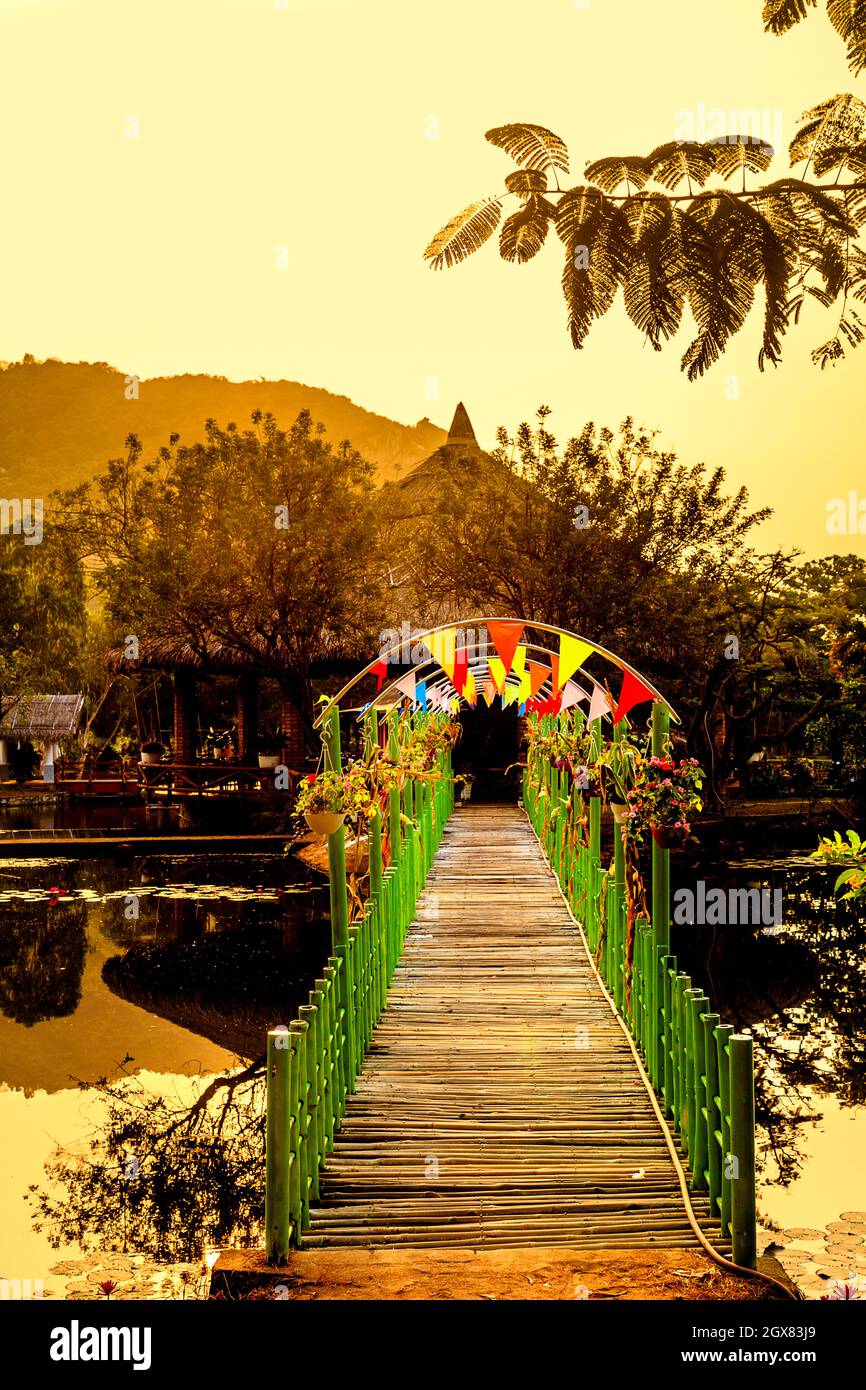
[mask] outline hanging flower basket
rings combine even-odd
[[[279,754],[272,754],[258,753],[258,764],[260,769],[274,769],[278,766],[280,761]]]
[[[155,765],[161,762],[165,750],[163,745],[158,742],[154,741],[141,745],[139,756],[142,765]]]
[[[689,834],[689,829],[685,826],[678,828],[668,825],[650,827],[653,840],[656,844],[665,849],[678,848],[685,844]]]
[[[332,834],[342,826],[345,816],[343,812],[327,811],[306,811],[305,818],[308,826],[314,833],[326,835]]]

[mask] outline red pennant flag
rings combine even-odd
[[[656,694],[644,685],[637,677],[626,671],[623,676],[623,681],[617,706],[613,718],[615,723],[624,718],[630,709],[637,704],[647,700],[653,701],[658,698]]]
[[[464,689],[468,673],[468,659],[469,655],[468,648],[464,648],[457,651],[455,655],[455,659],[454,674],[452,679],[452,683],[458,694],[463,695]]]
[[[371,674],[375,674],[377,678],[377,693],[382,690],[382,686],[387,675],[387,663],[383,660],[379,660],[371,669]]]
[[[559,655],[550,651],[549,655],[551,664],[552,692],[554,693],[558,692],[560,683],[559,680]]]
[[[523,631],[523,624],[519,622],[488,622],[487,627],[489,635],[504,666],[506,674],[510,672]]]

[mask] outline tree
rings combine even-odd
[[[0,535],[0,716],[14,694],[80,688],[80,651],[86,628],[85,594],[82,570],[64,532],[56,526],[46,525],[41,544],[27,545],[18,535]]]
[[[155,461],[143,464],[140,441],[130,435],[125,457],[111,460],[104,474],[62,497],[63,510],[81,553],[95,563],[93,582],[106,601],[110,617],[126,634],[185,647],[206,666],[217,649],[228,663],[253,664],[261,674],[274,676],[302,713],[312,710],[311,675],[315,663],[368,647],[382,620],[371,467],[345,442],[334,448],[304,410],[289,431],[279,430],[272,416],[253,414],[251,430],[206,422],[204,442],[182,446],[174,435]]]
[[[512,198],[518,206],[501,225],[499,247],[501,258],[521,265],[539,253],[552,226],[564,252],[562,284],[572,345],[580,350],[594,321],[609,312],[621,287],[628,318],[656,351],[679,330],[688,307],[698,331],[682,357],[682,368],[693,381],[711,367],[746,321],[760,287],[764,298],[764,324],[758,367],[781,361],[783,337],[810,297],[839,311],[835,333],[812,353],[823,368],[862,341],[866,327],[858,307],[866,298],[866,254],[860,240],[866,212],[866,103],[850,92],[831,97],[808,110],[788,150],[792,173],[749,188],[749,177],[767,172],[775,152],[763,137],[741,132],[722,132],[710,141],[680,139],[659,145],[647,155],[618,155],[594,160],[585,167],[585,182],[563,187],[558,176],[569,172],[569,153],[562,139],[544,126],[519,122],[488,130],[485,138],[511,156],[518,167],[506,176],[504,192],[473,203],[447,222],[424,251],[434,270],[460,263],[486,242],[500,226],[505,203]],[[866,0],[827,0],[831,20],[848,45],[849,62],[857,73],[866,65]],[[816,0],[768,0],[763,13],[767,29],[781,34],[804,16]]]

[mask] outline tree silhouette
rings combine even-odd
[[[434,237],[424,253],[434,270],[458,264],[484,244],[499,229],[507,200],[518,205],[500,226],[499,247],[502,258],[522,265],[540,252],[552,227],[564,253],[562,287],[572,345],[580,350],[593,323],[609,311],[621,287],[627,316],[656,352],[679,330],[687,307],[698,330],[682,357],[682,368],[693,382],[715,363],[747,319],[759,287],[764,292],[764,321],[758,367],[781,362],[783,337],[810,297],[839,311],[835,333],[813,351],[813,360],[825,368],[863,340],[866,326],[858,307],[866,298],[866,255],[860,241],[866,210],[866,102],[847,92],[810,107],[789,147],[791,174],[750,188],[748,177],[766,173],[776,151],[758,136],[733,132],[707,142],[676,140],[659,145],[648,154],[599,158],[585,166],[585,182],[563,187],[559,175],[569,175],[569,152],[562,138],[540,124],[516,123],[488,130],[485,138],[511,156],[518,167],[506,176],[504,192],[476,201],[452,218]],[[828,0],[829,17],[848,44],[849,63],[858,73],[866,63],[866,0]],[[804,17],[814,0],[772,0],[764,9],[765,27],[780,34]]]

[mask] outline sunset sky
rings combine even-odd
[[[487,128],[519,119],[550,126],[570,144],[576,183],[586,161],[608,154],[642,153],[675,136],[684,111],[764,112],[760,133],[784,137],[771,176],[788,172],[784,149],[804,109],[841,90],[866,94],[866,78],[854,79],[823,10],[781,39],[762,34],[760,0],[592,0],[588,9],[566,0],[146,0],[0,0],[3,40],[4,199],[0,356],[101,360],[143,377],[187,372],[293,379],[324,387],[405,423],[427,416],[446,426],[458,399],[464,399],[483,445],[547,402],[558,435],[574,434],[588,418],[613,425],[630,413],[686,459],[724,465],[733,484],[747,483],[754,502],[776,508],[762,543],[796,545],[813,554],[866,549],[866,536],[827,535],[827,501],[866,486],[863,452],[865,348],[824,374],[810,363],[810,349],[835,331],[835,317],[815,308],[788,337],[783,367],[760,374],[756,363],[760,305],[744,334],[702,381],[690,386],[678,368],[690,331],[662,354],[653,354],[617,305],[576,354],[569,344],[560,289],[561,251],[550,244],[525,268],[502,263],[493,241],[459,268],[435,274],[422,261],[423,247],[445,220],[473,199],[501,188],[511,161],[482,138]]]

